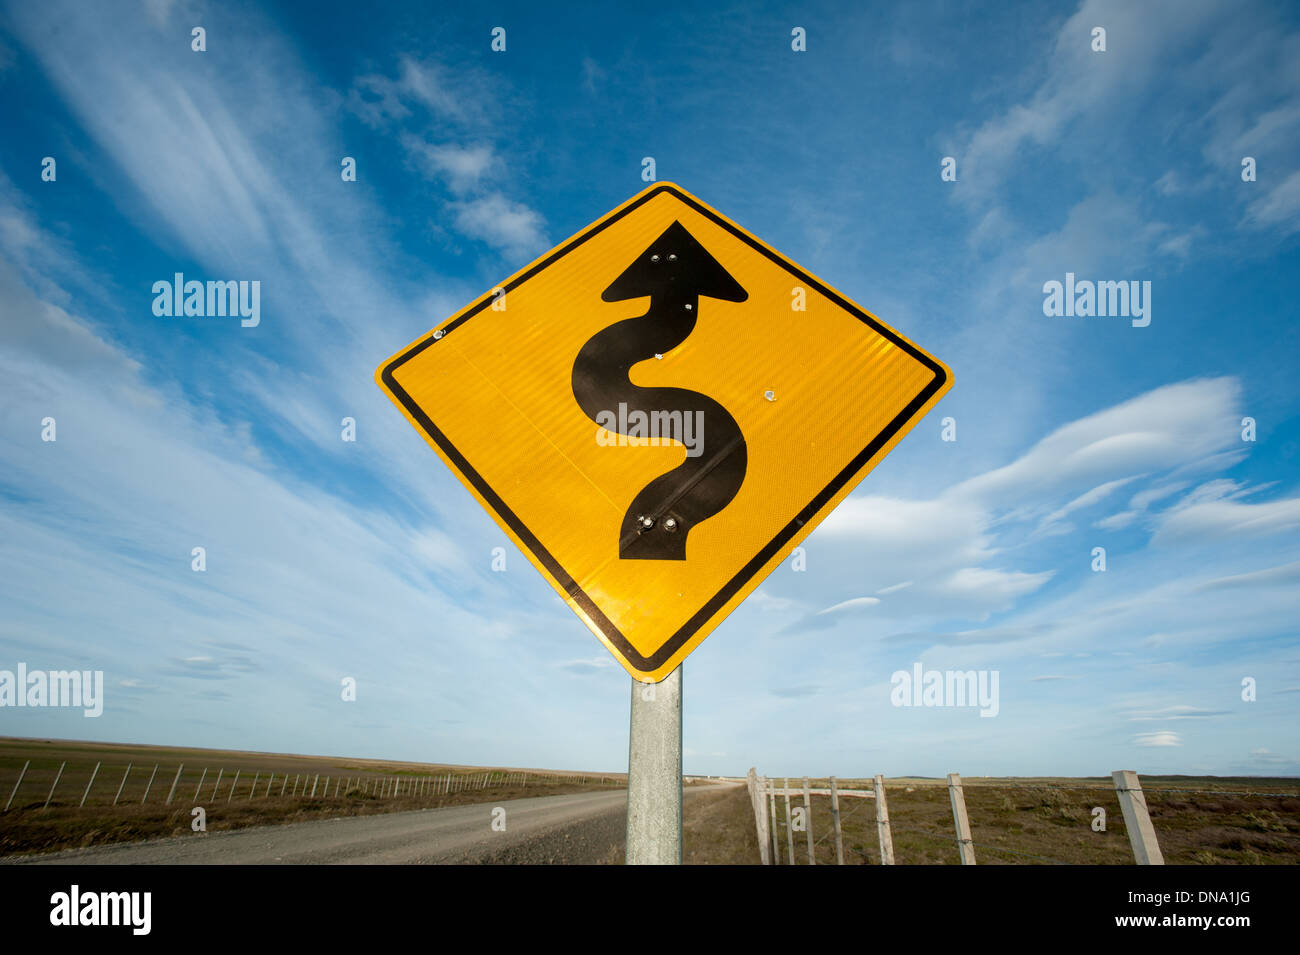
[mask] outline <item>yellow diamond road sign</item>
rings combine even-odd
[[[648,683],[662,680],[775,568],[949,389],[953,376],[941,362],[681,188],[657,182],[542,257],[379,366],[376,380],[431,446],[634,678]]]

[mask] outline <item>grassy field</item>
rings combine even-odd
[[[226,751],[47,740],[0,738],[0,810],[11,795],[25,763],[31,763],[8,811],[0,812],[0,857],[189,833],[195,806],[204,808],[208,831],[419,808],[623,787],[625,776]],[[1132,864],[1132,855],[1117,798],[1109,778],[963,779],[978,864]],[[1160,845],[1168,864],[1300,864],[1300,779],[1144,777],[1142,783]],[[932,779],[891,779],[886,784],[897,864],[958,864],[947,783]],[[745,786],[697,793],[685,803],[683,857],[689,864],[756,864],[759,859],[753,814]],[[841,798],[841,819],[846,865],[880,863],[874,799]],[[817,864],[835,864],[829,796],[812,796],[812,820]],[[782,863],[788,863],[784,798],[777,798]],[[795,832],[796,864],[807,864],[806,834]],[[1106,832],[1092,831],[1093,807],[1106,810]],[[871,781],[840,779],[840,789],[871,789]],[[166,800],[183,765],[172,802]],[[827,780],[811,780],[814,789],[826,787]],[[96,762],[102,764],[86,796]],[[54,788],[61,763],[67,765]]]
[[[1118,800],[1109,779],[962,779],[977,864],[1133,864],[1133,857]],[[1170,777],[1141,777],[1155,831],[1167,864],[1300,864],[1300,781],[1293,779]],[[959,864],[948,788],[943,780],[902,779],[885,782],[896,864]],[[695,864],[756,864],[759,860],[754,818],[746,788],[701,794],[688,804],[684,826],[683,861]],[[880,864],[874,799],[841,798],[840,805],[846,864]],[[816,864],[836,863],[829,796],[812,796],[812,820]],[[784,798],[777,799],[782,864],[788,864]],[[795,863],[808,864],[806,833],[794,832]],[[1106,832],[1092,831],[1093,807],[1106,810]],[[837,780],[840,789],[871,789],[870,780]],[[1287,794],[1282,796],[1234,794],[1239,792]],[[791,806],[802,806],[802,795],[791,798]],[[813,789],[827,785],[826,780],[812,780]]]
[[[195,806],[204,808],[208,832],[345,815],[354,815],[623,787],[625,775],[461,766],[53,740],[0,738],[0,809],[9,800],[25,763],[31,762],[9,809],[0,813],[0,856],[82,847],[189,833]],[[81,802],[97,763],[101,765],[82,807]],[[182,767],[171,804],[166,801]],[[442,792],[450,777],[450,792]]]

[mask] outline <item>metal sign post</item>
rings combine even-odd
[[[653,685],[632,680],[626,837],[626,863],[630,865],[678,865],[682,857],[682,668],[679,664],[662,682]]]

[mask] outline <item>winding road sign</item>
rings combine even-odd
[[[670,183],[653,184],[381,364],[375,377],[381,387],[561,596],[637,680],[656,683],[672,671],[815,527],[951,387],[952,374],[941,362],[690,194]]]

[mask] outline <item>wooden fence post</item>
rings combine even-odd
[[[751,767],[746,778],[748,790],[755,819],[757,837],[759,844],[761,865],[771,865],[770,848],[765,825],[766,813],[761,794],[758,787],[758,780],[755,768]]]
[[[803,797],[805,812],[805,824],[808,858],[809,865],[815,865],[811,804],[810,784],[808,777],[803,777]]]
[[[767,778],[767,786],[770,817],[770,829],[773,851],[773,865],[781,865],[780,856],[779,829],[777,821],[774,780]]]
[[[844,865],[842,832],[841,828],[838,797],[836,778],[831,776],[829,782],[836,854],[836,865]]]
[[[27,760],[24,766],[5,806],[5,811],[7,812],[21,784],[30,765],[30,760]]]
[[[196,791],[194,799],[196,801],[198,800],[204,781],[205,783],[207,768],[204,767],[199,784],[196,787]]]
[[[78,807],[83,807],[102,763],[97,762],[96,766],[88,783],[82,799]]]
[[[250,802],[254,798],[257,786],[260,781],[260,771],[255,772],[255,778],[254,782],[250,788],[250,796],[249,798]]]
[[[116,806],[119,800],[132,767],[133,763],[129,762],[124,774],[118,790],[112,805]]]
[[[286,791],[287,785],[287,772],[282,781],[282,787],[280,795],[282,797],[284,796]]]
[[[789,779],[787,776],[784,780],[784,786],[783,790],[784,798],[785,819],[789,865],[797,865],[794,853],[793,831],[791,823],[791,811],[789,789]]]
[[[160,767],[156,763],[148,783],[141,803],[142,805],[146,802],[158,769]]]
[[[183,763],[178,766],[178,770],[167,798],[167,804],[171,804],[175,792],[183,771]]]
[[[1164,861],[1149,814],[1146,799],[1135,771],[1113,771],[1112,776],[1135,858],[1135,863],[1139,865],[1165,865]]]
[[[51,800],[55,790],[66,766],[66,760],[61,765],[43,808],[47,808]]]
[[[228,803],[232,800],[241,774],[242,770],[237,769],[236,773],[232,781],[232,784],[228,794]]]
[[[218,776],[214,784],[214,787],[211,799],[215,800],[218,792],[220,783],[224,773],[224,767],[219,767],[219,771]]]
[[[885,787],[882,775],[878,774],[874,777],[874,786],[878,834],[882,865],[891,865],[895,864],[892,836],[888,811]]]
[[[976,862],[960,775],[956,773],[950,773],[947,778],[949,785],[950,797],[962,865],[975,865]]]

